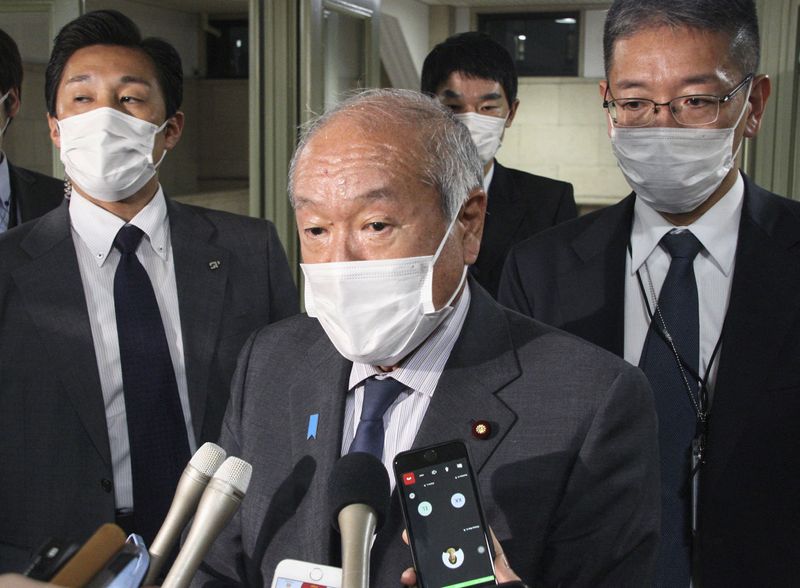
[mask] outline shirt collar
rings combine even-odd
[[[2,205],[9,209],[10,203],[11,192],[10,181],[10,173],[7,156],[6,158],[1,150],[0,152],[0,201],[2,201]]]
[[[384,372],[375,366],[354,362],[350,373],[349,390],[353,389],[371,376],[386,377],[390,376],[414,391],[420,392],[432,397],[445,364],[463,325],[470,303],[471,295],[468,282],[465,282],[464,290],[456,302],[453,311],[422,345],[410,355],[392,372]]]
[[[120,229],[126,224],[124,220],[85,199],[73,189],[69,204],[69,210],[72,227],[89,248],[98,267],[102,267],[109,255],[115,238]],[[128,223],[141,229],[147,237],[146,241],[162,260],[167,261],[168,249],[169,229],[166,202],[161,185],[149,203]]]
[[[485,175],[483,181],[483,187],[488,197],[489,188],[491,184],[495,170],[495,163],[493,159],[491,166],[489,170]]]
[[[700,241],[711,260],[725,276],[729,276],[733,268],[744,195],[744,183],[741,174],[737,174],[737,179],[729,191],[713,206],[698,219],[686,227]],[[638,271],[651,254],[665,234],[676,228],[660,214],[638,197],[634,204],[634,217],[630,240],[631,250],[631,273]]]

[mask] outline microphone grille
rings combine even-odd
[[[228,483],[233,486],[236,490],[244,494],[247,492],[252,474],[252,467],[248,462],[236,457],[228,457],[222,464],[216,472],[213,477]]]
[[[329,483],[329,501],[331,521],[335,529],[339,531],[338,520],[338,514],[345,507],[352,504],[364,504],[372,508],[377,516],[377,531],[383,526],[390,504],[389,479],[386,469],[381,461],[369,453],[356,452],[345,455],[335,464]]]
[[[189,463],[200,472],[210,477],[214,474],[226,458],[226,451],[216,444],[211,442],[206,442],[193,456]]]

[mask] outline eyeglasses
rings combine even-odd
[[[627,98],[604,100],[603,107],[607,109],[614,124],[621,127],[642,127],[651,124],[659,111],[659,107],[668,106],[673,117],[678,124],[685,126],[700,126],[712,124],[718,120],[720,105],[728,102],[753,79],[754,73],[747,76],[727,94],[721,97],[713,95],[689,95],[677,97],[667,102],[658,103],[650,99],[642,98]],[[606,95],[610,94],[607,86]]]

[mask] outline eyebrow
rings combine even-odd
[[[502,94],[495,92],[490,92],[492,93],[485,94],[479,97],[479,101],[498,100],[503,98]],[[449,89],[445,89],[442,93],[445,98],[451,98],[456,99],[464,97],[461,93]]]

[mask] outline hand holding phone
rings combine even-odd
[[[420,588],[449,588],[454,586],[479,588],[495,586],[497,582],[490,539],[480,503],[477,482],[469,461],[466,447],[460,440],[401,453],[395,457],[394,466],[403,513],[411,546],[417,581]]]

